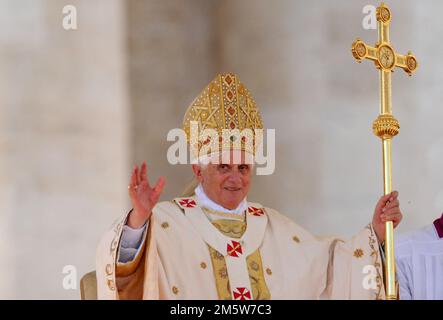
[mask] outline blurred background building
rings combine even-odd
[[[171,143],[165,140],[169,129],[180,127],[186,107],[218,72],[234,71],[252,92],[260,108],[267,128],[276,128],[276,169],[273,175],[255,177],[250,199],[278,209],[315,234],[351,236],[371,220],[375,204],[382,193],[380,140],[371,134],[371,126],[378,113],[378,75],[371,63],[356,64],[350,52],[350,45],[358,36],[375,45],[378,32],[362,28],[363,6],[380,4],[363,0],[305,1],[283,0],[129,0],[0,0],[0,299],[79,299],[79,289],[63,289],[63,268],[70,264],[77,269],[77,278],[94,268],[95,248],[102,234],[115,219],[130,208],[127,189],[130,172],[135,164],[147,160],[149,177],[154,181],[162,174],[168,179],[162,200],[178,196],[193,175],[187,165],[171,166],[166,159],[166,152]],[[387,3],[392,9],[391,39],[398,52],[414,51],[420,62],[419,71],[410,79],[400,70],[393,75],[393,110],[401,125],[401,134],[394,140],[393,159],[394,188],[399,190],[404,220],[397,232],[403,232],[429,224],[443,212],[443,132],[442,123],[443,44],[437,40],[443,35],[443,1],[392,0]],[[62,23],[66,4],[77,8],[77,30],[64,30]]]

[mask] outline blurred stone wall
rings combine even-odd
[[[79,298],[79,290],[64,290],[62,285],[64,265],[76,266],[78,276],[94,268],[95,248],[101,234],[126,207],[127,174],[130,161],[129,134],[130,123],[126,73],[125,12],[121,1],[70,1],[0,0],[0,7],[0,140],[0,229],[0,298],[38,299],[43,298]],[[62,26],[62,9],[68,3],[77,7],[78,29],[67,31]]]

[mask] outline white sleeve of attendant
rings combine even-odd
[[[400,300],[412,300],[411,284],[408,278],[408,260],[406,259],[397,259],[396,264],[397,281],[399,282],[399,288]]]
[[[126,225],[123,226],[121,241],[119,251],[119,256],[118,263],[126,263],[132,261],[138,254],[143,244],[144,235],[146,231],[149,221],[144,226],[138,229],[134,229]]]

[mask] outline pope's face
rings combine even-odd
[[[193,170],[197,178],[201,184],[207,196],[213,201],[227,209],[235,209],[247,195],[250,187],[250,183],[252,168],[250,164],[243,163],[237,164],[225,163],[221,162],[221,164],[209,164],[206,166],[193,165]]]

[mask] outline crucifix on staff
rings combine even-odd
[[[354,57],[359,63],[366,59],[373,61],[380,74],[380,114],[377,119],[373,122],[373,131],[382,141],[384,193],[389,194],[392,190],[392,167],[391,152],[392,140],[399,132],[400,127],[398,122],[392,114],[392,101],[391,97],[392,79],[392,73],[396,67],[402,68],[410,77],[417,68],[418,64],[416,57],[409,51],[407,55],[402,55],[396,52],[391,44],[389,34],[389,27],[392,17],[390,9],[383,2],[377,9],[378,41],[374,47],[368,45],[358,38],[352,45],[352,53]],[[393,226],[392,221],[386,222],[385,251],[386,256],[385,263],[385,276],[386,298],[394,301],[397,297],[395,282],[395,266],[394,249]]]

